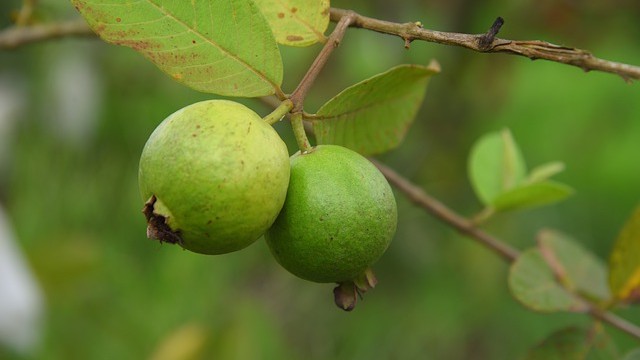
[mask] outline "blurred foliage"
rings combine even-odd
[[[352,314],[339,311],[332,302],[331,285],[312,284],[291,276],[275,263],[262,240],[242,252],[210,258],[147,240],[137,185],[137,159],[148,135],[163,118],[185,105],[211,97],[174,82],[132,50],[85,39],[64,39],[0,53],[0,96],[18,95],[6,125],[9,135],[0,140],[0,204],[7,208],[20,243],[46,294],[47,314],[43,340],[31,355],[16,355],[0,347],[0,359],[161,359],[165,347],[182,348],[184,358],[261,359],[385,359],[488,359],[517,358],[561,326],[585,326],[590,319],[576,314],[541,315],[529,312],[510,297],[507,288],[507,263],[436,221],[399,195],[399,230],[389,250],[375,268],[379,282]],[[426,99],[405,144],[380,158],[458,211],[471,216],[481,209],[466,178],[467,156],[473,141],[487,132],[509,127],[531,165],[560,159],[567,167],[557,178],[577,190],[575,195],[559,205],[498,216],[487,224],[488,230],[520,248],[532,247],[537,229],[550,226],[581,240],[583,245],[605,259],[622,224],[640,199],[640,88],[609,74],[588,73],[563,65],[502,55],[487,55],[445,46],[415,42],[407,52],[401,39],[356,29],[350,30],[305,103],[309,113],[346,87],[400,63],[428,64],[429,58],[439,59],[443,72],[431,80]],[[498,14],[506,19],[501,38],[538,39],[584,48],[608,59],[640,65],[640,3],[634,0],[476,2],[468,0],[443,1],[335,1],[334,6],[352,8],[366,15],[399,22],[422,21],[426,28],[473,33],[484,32]],[[307,48],[282,48],[285,70],[284,90],[291,91],[321,47],[317,45]],[[75,12],[67,2],[42,0],[36,14],[42,21],[72,18]],[[9,25],[9,14],[20,6],[19,0],[0,2],[0,26]],[[623,354],[634,345],[633,339],[614,330],[610,332]],[[295,143],[286,123],[276,125],[294,153]],[[253,100],[241,100],[264,115],[267,107]],[[638,311],[630,308],[621,315],[640,323]]]

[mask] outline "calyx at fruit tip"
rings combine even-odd
[[[183,241],[179,231],[172,231],[166,221],[165,217],[154,212],[154,206],[157,200],[155,195],[154,194],[145,204],[142,211],[147,220],[147,237],[153,240],[157,240],[161,243],[165,242],[169,243],[182,245]]]
[[[344,311],[352,311],[355,307],[358,297],[362,299],[364,293],[373,288],[377,285],[377,280],[372,270],[368,268],[357,278],[352,281],[340,282],[337,287],[335,287],[333,291],[335,304]]]

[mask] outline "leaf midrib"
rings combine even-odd
[[[206,37],[201,33],[196,31],[189,26],[183,21],[179,19],[172,14],[168,12],[162,7],[150,0],[147,0],[147,2],[156,8],[156,9],[170,18],[173,19],[184,27],[191,32],[219,50],[251,71],[264,81],[271,85],[275,91],[273,92],[278,92],[280,86],[276,84],[259,71],[240,58],[230,52],[212,40]],[[193,9],[194,11],[197,9]]]

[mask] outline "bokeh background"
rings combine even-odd
[[[491,252],[430,217],[398,194],[399,228],[391,247],[375,267],[380,284],[349,314],[334,307],[330,284],[313,284],[296,278],[277,266],[262,239],[242,252],[213,257],[198,255],[146,239],[142,203],[137,187],[137,160],[147,137],[163,118],[185,105],[213,97],[178,85],[131,49],[111,46],[94,39],[63,39],[0,52],[0,224],[0,265],[18,264],[19,275],[4,271],[4,280],[16,283],[0,290],[0,359],[515,359],[554,330],[570,325],[588,325],[591,319],[577,314],[532,314],[511,298],[506,285],[508,265]],[[518,248],[532,247],[538,229],[550,227],[570,234],[605,260],[620,228],[640,199],[640,87],[610,74],[588,73],[564,65],[499,54],[486,55],[442,45],[414,42],[408,52],[398,38],[352,28],[328,64],[306,102],[309,113],[345,87],[402,63],[427,64],[433,57],[442,64],[442,73],[431,80],[425,102],[404,144],[379,158],[461,213],[470,216],[481,209],[466,175],[466,159],[473,141],[487,132],[510,127],[530,167],[554,160],[565,161],[567,170],[556,178],[576,188],[576,195],[558,205],[492,218],[486,229]],[[432,30],[483,33],[498,15],[507,20],[499,36],[516,39],[539,39],[587,49],[604,58],[640,65],[640,3],[634,0],[488,1],[456,0],[334,1],[333,6],[356,9],[362,14],[398,22],[419,21]],[[285,91],[292,91],[320,47],[282,49],[285,65]],[[53,22],[78,16],[67,1],[39,0],[36,19]],[[10,14],[22,5],[19,0],[0,1],[0,28],[10,26]],[[621,353],[639,344],[626,335],[610,329]],[[294,153],[296,145],[286,122],[275,125]],[[240,100],[265,116],[269,109],[255,100]],[[626,308],[620,314],[640,324],[640,311]],[[21,310],[12,313],[11,302]]]

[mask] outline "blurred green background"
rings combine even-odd
[[[213,96],[196,92],[174,82],[131,49],[111,46],[94,39],[63,39],[0,52],[0,106],[4,107],[0,143],[0,206],[6,210],[20,247],[43,291],[45,308],[40,341],[26,353],[17,353],[0,343],[0,359],[186,359],[180,353],[215,359],[515,359],[548,334],[564,326],[589,324],[589,318],[580,315],[531,313],[512,299],[506,286],[507,263],[474,242],[460,236],[398,195],[399,230],[387,253],[374,268],[380,282],[350,314],[338,310],[333,303],[330,284],[313,284],[293,277],[275,263],[262,239],[242,252],[212,257],[198,255],[146,239],[141,199],[137,187],[137,160],[147,137],[161,120],[181,107]],[[404,145],[379,158],[461,213],[471,215],[480,209],[466,176],[466,158],[473,141],[486,132],[510,127],[530,167],[554,160],[564,161],[568,169],[556,178],[576,188],[576,195],[558,205],[496,217],[486,228],[518,248],[533,247],[537,230],[548,226],[570,234],[605,260],[619,229],[640,199],[640,87],[612,75],[584,72],[574,67],[499,54],[488,55],[440,45],[414,42],[408,52],[398,38],[352,28],[328,64],[305,104],[309,113],[345,87],[401,63],[427,64],[433,57],[442,64],[442,73],[431,80],[426,100]],[[634,0],[536,1],[347,1],[332,1],[334,6],[354,9],[365,15],[398,22],[421,21],[429,29],[476,33],[484,32],[498,15],[507,20],[499,36],[516,39],[540,39],[590,50],[602,58],[640,65],[640,3]],[[285,65],[285,92],[294,88],[320,47],[282,49]],[[67,1],[41,0],[36,15],[41,22],[76,18],[77,14]],[[22,5],[18,0],[0,2],[0,27],[10,26],[10,14]],[[638,343],[612,328],[610,332],[622,353]],[[294,153],[296,147],[287,123],[275,125]],[[240,100],[265,116],[269,110],[257,100]],[[628,308],[620,314],[640,324],[640,311]]]

